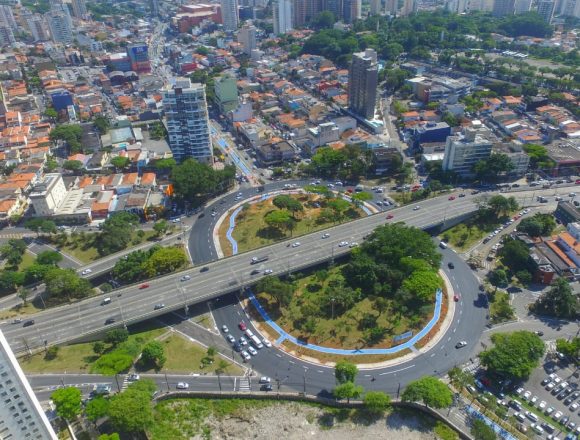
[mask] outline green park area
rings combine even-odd
[[[354,249],[349,259],[334,266],[319,268],[305,275],[291,275],[283,279],[268,276],[261,279],[256,288],[258,298],[272,319],[290,334],[309,343],[330,347],[351,348],[376,347],[391,347],[405,341],[393,342],[393,337],[411,331],[416,334],[433,316],[436,290],[442,287],[442,281],[437,273],[441,258],[427,233],[398,223],[377,228],[359,247]]]
[[[25,356],[20,359],[21,367],[28,373],[54,373],[65,372],[91,373],[109,375],[126,372],[135,364],[135,370],[142,372],[193,373],[214,373],[218,370],[225,374],[238,375],[243,373],[243,369],[220,357],[214,348],[207,349],[197,343],[171,332],[167,328],[148,323],[141,323],[126,330],[122,328],[108,331],[102,340],[92,342],[50,347],[47,351],[30,356]]]
[[[305,187],[306,192],[298,194],[282,194],[257,203],[245,204],[236,217],[236,225],[232,235],[238,245],[238,253],[262,247],[292,237],[297,237],[341,223],[363,217],[364,211],[358,206],[371,195],[367,193],[359,193],[352,196],[357,198],[352,202],[342,199],[325,187],[312,185]],[[225,255],[232,255],[232,247],[226,236],[229,226],[229,216],[220,225],[220,243]]]

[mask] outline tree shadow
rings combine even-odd
[[[272,226],[268,226],[263,228],[257,229],[256,236],[263,239],[274,240],[283,240],[287,236],[279,229]]]

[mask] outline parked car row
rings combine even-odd
[[[265,346],[269,348],[273,345],[268,339],[264,338],[261,340],[252,332],[242,320],[238,325],[239,329],[244,333],[237,339],[235,336],[231,334],[227,325],[222,325],[222,331],[224,334],[227,341],[232,344],[232,348],[242,356],[244,362],[248,362],[252,356],[258,356],[258,350],[261,349]]]

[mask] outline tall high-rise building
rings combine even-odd
[[[515,10],[515,0],[494,0],[493,6],[493,10],[492,12],[494,16],[499,17],[509,15],[513,15]]]
[[[29,13],[24,15],[24,19],[29,29],[34,41],[47,41],[50,37],[48,32],[48,28],[44,19],[41,15]]]
[[[151,12],[154,17],[159,16],[159,1],[157,0],[151,0]]]
[[[8,26],[1,24],[0,25],[0,47],[8,47],[13,45],[16,41],[12,29]]]
[[[522,14],[530,11],[531,10],[532,0],[516,0],[515,3],[515,14]]]
[[[0,398],[3,402],[0,406],[0,439],[56,440],[57,437],[26,378],[3,333],[0,330]]]
[[[381,13],[383,9],[382,6],[382,0],[371,0],[370,3],[370,14],[373,15],[377,15]]]
[[[238,31],[237,36],[238,42],[242,45],[244,53],[248,55],[251,55],[252,50],[256,49],[257,45],[257,41],[256,37],[257,31],[256,27],[251,24],[252,23],[247,23]]]
[[[284,34],[294,29],[293,20],[293,4],[292,0],[278,0],[273,3],[273,8],[274,34]]]
[[[55,43],[66,44],[71,44],[73,40],[72,24],[69,15],[57,10],[49,11],[46,18],[52,39]]]
[[[151,70],[151,64],[149,59],[148,50],[148,45],[145,43],[135,43],[127,46],[126,51],[131,65],[131,69],[139,74],[144,73],[149,73]]]
[[[373,119],[376,103],[378,76],[377,53],[372,49],[367,49],[366,51],[353,54],[349,72],[348,97],[349,107],[352,112],[366,119]]]
[[[398,0],[386,0],[385,8],[385,12],[391,15],[396,15],[398,11]]]
[[[537,12],[547,23],[551,23],[553,17],[555,6],[555,0],[539,0],[537,4]]]
[[[14,18],[11,7],[7,5],[0,5],[0,26],[4,26],[8,27],[13,30],[17,30],[18,25]]]
[[[361,0],[343,0],[343,19],[345,23],[352,23],[356,20],[361,18]]]
[[[474,176],[473,168],[475,164],[490,157],[492,149],[492,143],[488,138],[489,130],[482,125],[480,121],[474,121],[472,126],[464,128],[462,133],[454,136],[447,137],[442,168],[446,171],[452,171],[464,177]]]
[[[324,0],[305,0],[305,22],[308,23],[321,12],[325,10],[324,5]],[[296,0],[295,2],[295,8],[296,6]],[[296,22],[295,25],[296,27]]]
[[[228,32],[233,32],[237,30],[239,25],[238,4],[238,0],[221,0],[221,11],[223,23],[224,30]]]
[[[73,16],[80,19],[84,19],[87,15],[87,10],[85,0],[72,0],[72,6]]]
[[[293,25],[296,27],[302,27],[306,25],[310,19],[307,15],[307,10],[309,3],[313,3],[309,0],[293,0]]]
[[[565,1],[562,7],[562,14],[568,16],[574,17],[576,18],[580,18],[580,0],[568,0],[566,1]]]
[[[210,136],[208,115],[205,90],[205,85],[191,82],[189,78],[176,78],[174,84],[165,88],[163,92],[163,105],[167,126],[170,148],[176,161],[180,162],[188,158],[193,158],[203,163],[213,164],[213,152]]]
[[[403,16],[407,16],[414,12],[415,4],[416,0],[404,0],[403,5],[403,9],[402,7],[400,14]]]

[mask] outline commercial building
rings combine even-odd
[[[293,4],[292,0],[278,0],[273,3],[273,18],[274,34],[284,34],[294,29],[293,16]]]
[[[0,397],[2,401],[0,408],[0,438],[4,439],[51,440],[56,440],[57,437],[38,401],[3,333],[0,330]]]
[[[8,27],[13,30],[17,30],[18,26],[12,12],[12,8],[10,6],[1,4],[0,7],[0,26],[4,26]]]
[[[180,8],[180,12],[172,18],[172,25],[181,33],[189,33],[193,27],[200,25],[203,22],[207,20],[216,23],[222,23],[223,21],[221,11],[221,6],[217,4],[203,4],[188,5],[182,5]]]
[[[49,39],[49,35],[47,26],[42,16],[38,14],[33,14],[29,13],[24,16],[24,19],[29,29],[34,41],[45,41]]]
[[[373,15],[377,15],[381,14],[382,10],[383,10],[382,5],[382,1],[380,0],[371,0],[370,5],[370,14]]]
[[[515,14],[522,14],[530,11],[531,10],[532,0],[516,0],[515,3]]]
[[[215,79],[214,85],[216,100],[222,114],[225,114],[236,109],[239,105],[238,94],[236,79],[229,75],[223,75]]]
[[[470,177],[474,175],[473,168],[478,161],[486,159],[491,155],[492,147],[492,142],[485,136],[489,131],[483,127],[480,121],[473,121],[472,126],[464,128],[463,132],[456,136],[448,136],[446,143],[444,157],[442,167],[444,171],[453,171],[463,177]]]
[[[356,20],[361,18],[361,12],[362,8],[361,4],[361,0],[343,0],[343,15],[342,17],[345,23],[352,23]]]
[[[46,15],[47,22],[53,42],[61,44],[71,44],[73,40],[72,20],[69,13],[66,5],[60,4],[53,4],[52,8]]]
[[[10,46],[16,42],[12,29],[10,27],[3,25],[0,24],[0,47],[8,47]]]
[[[80,19],[84,19],[87,15],[87,10],[85,0],[72,0],[72,6],[73,16]]]
[[[45,217],[52,216],[66,197],[67,191],[61,175],[57,173],[51,173],[44,176],[43,180],[35,185],[34,186],[29,196],[34,215],[40,217]]]
[[[336,20],[342,20],[343,8],[343,0],[327,0],[326,3],[326,10],[332,12]]]
[[[244,54],[251,55],[252,50],[257,49],[257,42],[256,35],[257,31],[256,27],[250,24],[245,24],[238,32],[237,36],[238,42],[242,45]]]
[[[223,27],[225,31],[229,32],[233,32],[237,30],[239,25],[238,4],[238,0],[221,0],[221,11],[223,23]]]
[[[555,6],[555,0],[540,0],[537,4],[537,12],[547,23],[551,23],[553,17]]]
[[[145,43],[135,43],[127,46],[126,50],[130,63],[131,70],[135,71],[139,74],[144,73],[149,73],[151,70],[151,66],[148,53],[148,45]]]
[[[576,223],[580,222],[580,211],[572,202],[564,201],[559,201],[555,213],[555,217],[559,219],[564,225],[568,225],[570,223]]]
[[[192,84],[188,78],[176,78],[173,86],[169,86],[163,90],[163,105],[167,127],[170,147],[174,157],[178,162],[190,157],[202,162],[210,164],[213,162],[213,152],[210,138],[208,114],[205,91],[205,85],[196,83]]]
[[[492,12],[494,16],[499,17],[509,15],[513,15],[515,10],[515,0],[494,0],[493,6],[493,10]]]
[[[349,72],[348,99],[350,111],[366,119],[373,119],[375,110],[378,79],[377,53],[372,49],[367,49],[366,51],[353,54]]]

